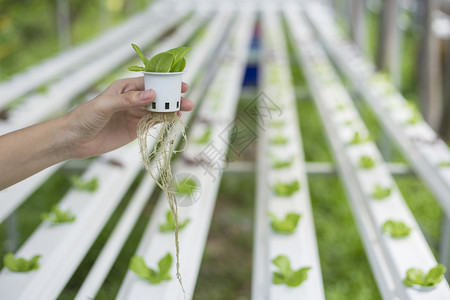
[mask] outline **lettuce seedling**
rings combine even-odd
[[[160,232],[174,232],[176,228],[174,218],[170,210],[166,212],[166,223],[160,224],[159,227]],[[188,219],[183,222],[178,224],[178,229],[180,230],[184,228],[190,221],[190,219]]]
[[[291,267],[289,258],[283,255],[280,255],[271,261],[279,270],[279,272],[273,272],[272,277],[272,282],[277,285],[280,284],[286,284],[287,286],[294,287],[298,286],[308,278],[308,271],[312,268],[308,267],[301,268],[295,271]]]
[[[204,145],[208,143],[210,141],[212,132],[211,127],[208,127],[204,132],[201,137],[198,138],[193,141],[193,142],[197,144]]]
[[[422,121],[423,119],[421,115],[418,111],[414,110],[413,116],[407,121],[407,124],[414,125]]]
[[[291,159],[285,160],[273,160],[273,165],[272,163],[273,168],[278,169],[290,167],[294,161],[294,157],[289,158]]]
[[[175,183],[174,185],[174,189],[176,193],[186,195],[192,195],[196,188],[197,188],[197,184],[196,181],[190,178],[185,178],[179,183]]]
[[[98,179],[97,177],[93,177],[92,179],[88,180],[84,180],[79,176],[72,176],[70,179],[71,183],[74,188],[82,191],[93,192],[97,190],[99,186]]]
[[[429,270],[429,271],[426,275],[422,270],[415,268],[411,268],[406,271],[406,276],[403,280],[404,285],[410,287],[416,285],[427,287],[431,287],[436,285],[443,280],[443,276],[446,271],[446,267],[442,264],[438,264],[438,265]]]
[[[296,180],[289,183],[286,183],[278,182],[274,185],[273,190],[276,195],[281,196],[290,196],[292,195],[300,189],[300,185],[298,181],[299,180]]]
[[[285,122],[281,120],[273,120],[271,121],[270,122],[270,126],[276,128],[280,128],[284,126],[285,124]]]
[[[284,137],[280,135],[278,135],[276,136],[270,140],[270,143],[276,145],[283,145],[287,144],[288,141],[287,138]]]
[[[191,48],[185,47],[180,47],[174,48],[164,52],[154,55],[150,60],[146,58],[139,47],[135,44],[131,44],[133,48],[136,52],[144,64],[144,67],[136,66],[130,66],[127,70],[141,72],[139,71],[152,72],[164,73],[173,72],[179,72],[183,71],[186,65],[186,60],[184,57],[186,53]]]
[[[351,120],[347,120],[343,122],[343,126],[344,125],[348,126],[353,124],[353,121]]]
[[[362,137],[359,132],[355,132],[353,137],[352,139],[349,143],[350,145],[354,145],[361,144],[365,143],[371,140],[370,136],[368,136]]]
[[[274,214],[269,212],[268,215],[271,221],[271,226],[274,231],[281,233],[293,233],[295,230],[300,219],[301,215],[297,213],[288,213],[285,217],[284,219],[280,219]]]
[[[141,278],[153,284],[157,284],[163,281],[168,281],[172,279],[171,275],[169,274],[172,263],[172,257],[170,253],[169,253],[161,259],[158,263],[158,270],[150,269],[146,264],[142,256],[136,255],[132,257],[128,268]]]
[[[378,184],[375,186],[371,196],[375,199],[383,199],[391,195],[392,189],[391,187],[384,187]]]
[[[382,229],[383,232],[388,234],[392,237],[397,238],[405,237],[409,235],[412,229],[403,222],[401,221],[388,220],[383,224]]]
[[[440,161],[438,164],[439,167],[450,167],[450,160],[448,161]]]
[[[42,220],[46,220],[50,222],[55,225],[57,224],[74,222],[76,218],[69,210],[65,211],[61,210],[58,205],[54,205],[52,208],[50,213],[46,213],[42,214]]]
[[[3,259],[4,263],[5,266],[10,270],[14,272],[26,272],[39,269],[40,267],[39,262],[38,262],[41,256],[39,255],[34,256],[29,260],[28,260],[24,258],[15,258],[13,253],[10,252],[5,255]]]
[[[340,104],[336,106],[336,109],[341,111],[345,109],[346,107],[346,105],[344,104]]]
[[[360,167],[366,169],[370,169],[374,167],[376,163],[374,159],[369,156],[364,155],[360,157],[359,164]]]

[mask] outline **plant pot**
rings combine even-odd
[[[175,112],[180,110],[181,104],[181,94],[182,76],[183,72],[161,73],[151,72],[141,72],[144,74],[145,90],[152,89],[155,91],[155,98],[153,102],[147,105],[147,110],[155,112]]]

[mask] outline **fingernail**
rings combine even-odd
[[[155,92],[151,89],[147,90],[146,90],[141,93],[141,100],[147,100],[152,97],[153,97],[154,93]]]

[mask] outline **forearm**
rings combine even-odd
[[[12,185],[50,166],[70,158],[70,154],[69,143],[67,142],[66,117],[64,116],[32,126],[1,136],[0,137],[0,190]]]

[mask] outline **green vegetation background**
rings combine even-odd
[[[255,174],[224,174],[195,292],[194,299],[250,299],[252,257]],[[340,179],[335,176],[310,176],[309,183],[324,282],[327,299],[381,299],[374,280]],[[55,1],[5,0],[0,2],[0,78],[4,79],[58,52],[55,11]],[[58,202],[70,187],[69,177],[82,171],[61,170],[54,175],[21,206],[13,217],[0,225],[0,254],[1,258],[11,247],[7,223],[18,222],[19,246],[29,237],[40,223],[40,214],[49,211],[53,204]],[[320,119],[308,91],[301,69],[294,57],[292,45],[288,44],[292,60],[292,72],[298,92],[298,111],[306,160],[310,162],[333,162]],[[441,210],[428,190],[413,176],[404,176],[396,178],[399,186],[433,250],[437,254],[440,231]],[[111,11],[108,23],[98,22],[102,8],[99,4],[107,1],[92,1],[70,0],[71,7],[74,11],[72,18],[72,37],[74,45],[87,40],[107,28],[121,21],[144,6],[146,0],[121,11]],[[98,295],[96,299],[112,299],[116,294],[127,269],[129,259],[133,254],[151,214],[158,195],[154,194],[150,200]],[[59,298],[72,299],[118,220],[142,175],[139,175]],[[404,161],[393,145],[389,144],[378,123],[367,107],[356,98],[362,116],[379,146],[389,148],[387,160]],[[414,99],[416,93],[412,68],[415,59],[413,50],[407,50],[403,56],[404,92]],[[376,13],[369,13],[370,49],[376,49],[376,36],[379,17]],[[236,157],[230,156],[230,160],[254,161],[256,149],[254,144],[246,152]],[[415,49],[417,39],[413,31],[408,31],[405,38],[404,49]],[[240,107],[245,107],[253,98],[245,96],[240,102]]]

